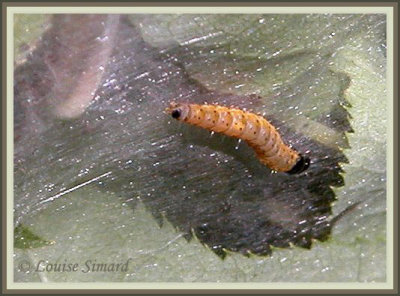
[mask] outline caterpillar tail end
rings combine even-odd
[[[168,107],[164,109],[164,112],[167,114],[171,114],[174,109],[175,108],[176,108],[178,104],[173,101],[172,101]]]
[[[310,163],[310,159],[307,157],[305,157],[300,154],[300,158],[299,159],[292,169],[286,172],[288,174],[298,174],[304,171],[309,167]]]

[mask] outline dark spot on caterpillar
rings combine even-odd
[[[171,116],[176,119],[177,119],[179,118],[181,114],[181,110],[177,109],[176,109],[171,112]]]
[[[296,163],[294,167],[289,171],[288,170],[287,174],[296,174],[300,173],[304,171],[308,168],[310,164],[310,160],[308,157],[304,157],[300,154],[299,153],[300,158]]]

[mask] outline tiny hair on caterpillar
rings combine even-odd
[[[206,129],[213,132],[219,133],[245,141],[249,146],[253,148],[260,162],[277,172],[284,172],[290,174],[297,174],[306,170],[310,164],[310,159],[303,156],[299,153],[285,144],[275,127],[262,116],[236,108],[231,108],[219,105],[205,104],[201,105],[197,104],[171,102],[169,107],[165,109],[174,119]]]

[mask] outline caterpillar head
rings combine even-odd
[[[308,168],[310,164],[310,159],[307,157],[302,156],[304,155],[299,154],[300,158],[299,159],[295,165],[291,170],[286,173],[291,174],[298,174],[304,171]]]
[[[164,110],[174,118],[178,120],[184,120],[187,116],[189,112],[189,107],[187,104],[172,102],[171,101],[170,106]]]

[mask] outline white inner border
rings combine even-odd
[[[82,7],[7,7],[7,51],[6,55],[7,63],[7,123],[13,122],[13,46],[14,42],[13,29],[13,15],[18,13],[31,14],[83,13],[114,14],[137,14],[141,13],[162,14],[268,14],[276,13],[287,14],[308,14],[312,13],[325,14],[377,14],[381,13],[387,15],[387,89],[389,106],[387,115],[389,119],[387,146],[387,205],[393,205],[393,192],[391,184],[393,184],[393,113],[393,40],[393,12],[393,7],[271,7],[265,6],[243,7],[105,7]],[[6,284],[8,289],[297,289],[393,289],[393,207],[388,207],[387,216],[387,242],[386,265],[387,271],[386,275],[387,283],[275,283],[160,283],[127,283],[123,282],[101,283],[14,283],[13,254],[13,215],[7,215],[7,280]],[[7,172],[13,172],[13,126],[8,123],[7,130]],[[13,174],[7,174],[7,213],[13,213]]]

